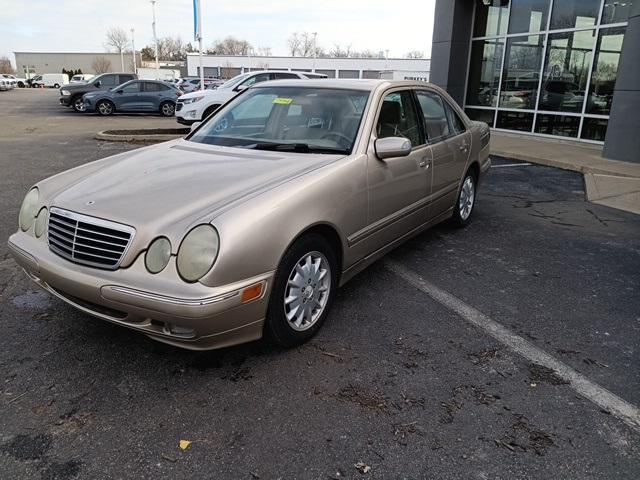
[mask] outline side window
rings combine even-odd
[[[257,83],[267,81],[271,78],[269,73],[262,73],[260,74],[254,75],[250,77],[245,81],[240,85],[242,85],[248,87],[249,87]]]
[[[149,92],[157,92],[167,90],[170,87],[156,83],[150,82],[145,82],[144,85],[144,91]]]
[[[119,80],[120,84],[133,80],[135,80],[134,79],[133,75],[119,75]]]
[[[136,93],[140,91],[140,82],[130,82],[132,83],[128,83],[121,88],[121,90],[125,93]]]
[[[443,140],[450,136],[451,134],[443,99],[437,94],[433,92],[421,91],[416,92],[419,104],[422,111],[427,137],[430,143],[435,143]]]
[[[299,78],[296,74],[292,73],[284,72],[275,72],[271,74],[273,80],[280,79],[295,79]]]
[[[114,87],[117,85],[116,80],[116,76],[114,75],[106,75],[100,78],[101,86],[103,88],[107,87],[108,88]]]
[[[381,107],[376,130],[378,138],[395,137],[403,137],[410,140],[413,147],[421,145],[425,143],[416,113],[412,92],[408,90],[389,94],[385,96]]]
[[[447,103],[445,103],[446,112],[449,120],[449,124],[455,135],[458,135],[465,132],[466,128],[463,122],[453,108]]]

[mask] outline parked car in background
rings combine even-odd
[[[6,91],[11,89],[14,88],[11,82],[5,79],[0,77],[0,91]]]
[[[380,257],[418,233],[445,220],[464,228],[472,218],[479,182],[490,167],[490,131],[487,124],[471,121],[444,90],[423,82],[392,82],[381,80],[295,80],[259,84],[228,103],[185,138],[90,162],[35,184],[27,194],[19,212],[19,230],[9,238],[9,251],[33,281],[56,297],[89,314],[173,345],[196,350],[226,347],[269,335],[280,344],[289,347],[308,341],[322,327],[339,287]]]
[[[8,80],[12,81],[14,85],[20,88],[23,88],[27,86],[27,81],[26,79],[17,77],[11,74],[1,74],[0,76],[2,77],[6,80]]]
[[[43,86],[47,88],[59,88],[62,86],[69,84],[69,78],[67,74],[42,74],[38,80],[34,80],[31,85],[34,86],[39,87]]]
[[[158,113],[164,116],[174,116],[176,100],[182,93],[174,84],[162,81],[148,80],[132,80],[109,90],[86,93],[83,98],[84,111],[89,113],[94,112],[104,116],[115,113],[136,112],[143,112]]]
[[[68,85],[60,89],[60,96],[59,101],[61,105],[71,107],[78,112],[84,111],[83,96],[86,93],[110,89],[126,82],[137,78],[137,74],[127,73],[106,73],[93,78],[85,83],[76,83]]]
[[[77,74],[79,75],[75,75],[70,79],[70,83],[73,83],[86,82],[90,80],[96,76],[92,74]]]
[[[28,79],[27,80],[27,84],[28,86],[33,88],[37,86],[36,83],[40,80],[42,79],[42,75],[34,75],[34,76]]]
[[[265,70],[241,74],[227,81],[214,90],[199,90],[179,97],[176,109],[176,120],[182,124],[189,125],[203,120],[225,103],[242,91],[258,83],[271,80],[322,78],[326,78],[326,75],[303,72],[273,71]]]
[[[178,81],[178,85],[181,90],[186,93],[192,92],[200,89],[200,78],[192,77],[187,78],[183,78]],[[210,77],[204,77],[205,88],[209,88],[211,86],[216,86],[223,83],[225,81]]]

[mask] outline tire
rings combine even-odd
[[[19,88],[23,88],[25,87],[25,83],[23,82],[18,82],[18,86]]]
[[[56,83],[52,86],[57,89],[61,87],[60,86],[58,83]]]
[[[466,226],[470,223],[475,205],[477,196],[477,174],[470,168],[466,173],[461,185],[459,193],[454,208],[454,212],[450,222],[455,228],[462,228]]]
[[[308,234],[297,240],[284,255],[276,272],[268,308],[265,329],[265,333],[279,345],[286,348],[292,347],[305,343],[315,335],[324,323],[334,299],[338,284],[338,264],[335,252],[325,238],[317,234]]]
[[[202,117],[202,122],[214,112],[218,109],[219,109],[220,105],[213,105],[205,109],[205,110]]]
[[[107,100],[100,100],[96,105],[96,111],[99,115],[106,116],[112,115],[115,111],[115,107],[113,103]]]
[[[160,104],[160,108],[159,110],[161,115],[165,117],[169,117],[174,116],[175,112],[175,102],[165,101]]]
[[[80,95],[73,98],[70,103],[74,111],[81,113],[85,111],[85,109],[82,96]]]

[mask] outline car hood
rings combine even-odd
[[[187,228],[195,222],[211,221],[218,212],[272,188],[286,181],[339,159],[344,155],[301,154],[248,150],[214,146],[179,140],[119,155],[113,159],[102,159],[98,168],[87,165],[88,174],[81,175],[82,169],[69,171],[69,185],[64,185],[64,174],[56,181],[60,186],[50,199],[49,205],[122,223],[151,232]]]
[[[231,96],[233,96],[233,90],[229,89],[224,89],[220,90],[219,88],[214,90],[207,89],[203,90],[197,90],[193,92],[183,94],[179,98],[179,100],[184,100],[196,97],[203,96],[208,99],[214,99],[217,97],[224,99],[226,99]]]

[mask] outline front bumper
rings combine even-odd
[[[263,327],[273,275],[271,271],[232,284],[219,287],[208,287],[199,283],[189,284],[180,280],[175,269],[175,256],[161,274],[153,275],[147,272],[144,263],[144,255],[140,255],[130,267],[112,271],[102,270],[73,263],[51,252],[44,237],[38,240],[29,233],[17,232],[9,238],[8,246],[16,261],[33,281],[53,295],[84,312],[99,318],[143,333],[158,341],[193,350],[204,350],[224,347],[259,339],[262,335]],[[247,303],[242,303],[242,293],[245,288],[262,282],[264,286],[261,296]]]
[[[63,106],[69,107],[71,104],[71,95],[61,95],[59,98],[59,103]]]
[[[185,105],[178,101],[175,114],[177,122],[186,125],[190,125],[201,120],[202,115],[198,108],[195,108],[190,104]]]

